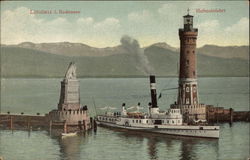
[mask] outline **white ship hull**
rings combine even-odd
[[[219,126],[200,126],[180,125],[175,125],[177,126],[171,125],[153,125],[129,126],[121,125],[114,123],[99,121],[97,121],[98,124],[104,126],[110,127],[123,129],[130,130],[145,132],[152,133],[164,134],[168,135],[183,136],[195,137],[208,138],[219,138]]]

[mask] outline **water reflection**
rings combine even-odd
[[[158,142],[157,138],[153,137],[151,139],[150,137],[147,144],[148,146],[148,153],[150,157],[151,160],[158,160],[157,149],[157,140]]]
[[[157,136],[147,133],[145,134],[141,132],[130,131],[128,132],[122,132],[118,133],[119,136],[126,139],[124,140],[129,143],[129,141],[134,140],[136,139],[138,143],[139,142],[142,143],[142,146],[144,142],[146,142],[147,148],[147,154],[150,160],[158,160],[158,158],[159,156],[157,155],[158,151],[157,143],[159,142],[159,138],[157,138]]]
[[[75,135],[77,136],[62,137],[58,134],[57,133],[53,133],[51,136],[52,139],[56,139],[58,142],[60,150],[61,155],[60,156],[62,160],[66,159],[69,160],[76,160],[80,159],[80,155],[81,151],[80,149],[81,147],[84,143],[85,138],[88,136],[86,132],[86,134]]]
[[[183,160],[200,159],[206,157],[218,157],[218,139],[206,139],[202,138],[184,137],[177,136],[163,135],[151,134],[147,133],[135,132],[123,132],[125,133],[120,133],[119,136],[123,136],[124,137],[126,142],[136,138],[136,139],[141,141],[142,142],[147,141],[147,154],[150,160],[158,160],[162,155],[167,156],[163,159],[178,159]],[[210,153],[213,155],[202,155],[203,151],[205,153]],[[165,144],[165,148],[164,150],[163,144]],[[160,152],[165,152],[163,153],[158,153]]]
[[[185,137],[180,140],[181,142],[180,152],[181,152],[180,156],[180,160],[200,159],[202,158],[209,159],[215,159],[213,158],[218,157],[218,139],[213,139],[195,138],[187,138]],[[208,155],[204,155],[201,153],[204,153]],[[213,155],[209,155],[210,152]],[[205,158],[205,157],[209,157],[210,158]],[[214,156],[216,157],[212,157],[213,156]]]
[[[127,159],[131,156],[136,159],[140,158],[142,155],[143,159],[155,160],[168,159],[188,160],[195,159],[216,159],[218,156],[218,140],[212,139],[195,138],[183,137],[169,136],[153,134],[137,132],[123,132],[115,130],[110,130],[106,128],[99,128],[97,133],[91,131],[81,135],[71,137],[63,138],[57,135],[51,136],[51,138],[56,139],[59,145],[61,156],[60,154],[61,159],[74,160],[82,159],[80,158],[83,157],[88,156],[92,159],[98,159],[103,156],[107,158],[103,158],[107,160],[109,156],[105,155],[96,155],[96,153],[90,153],[87,151],[98,151],[98,153],[106,154],[110,154],[110,149],[112,150],[111,152],[115,157],[119,153],[123,154],[122,150],[125,150],[124,158]],[[107,136],[111,136],[108,139]],[[110,143],[112,138],[112,144]]]
[[[181,150],[180,160],[186,160],[193,159],[197,159],[196,155],[194,151],[194,147],[193,149],[194,145],[198,142],[194,142],[196,141],[191,139],[189,140],[183,140],[181,141],[181,145],[180,152]]]

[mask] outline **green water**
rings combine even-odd
[[[48,160],[65,159],[76,160],[80,159],[87,160],[97,160],[101,159],[108,160],[118,159],[125,160],[163,160],[168,159],[173,160],[177,159],[187,160],[191,159],[212,160],[216,159],[223,160],[240,159],[245,160],[249,153],[249,123],[237,122],[231,127],[227,124],[219,124],[221,128],[220,136],[220,140],[214,140],[172,137],[167,136],[161,137],[153,135],[117,132],[117,131],[104,128],[98,128],[96,135],[92,132],[80,136],[64,139],[48,134],[47,131],[33,131],[30,133],[26,131],[12,131],[0,130],[0,156],[8,160]],[[81,103],[88,106],[91,115],[95,115],[95,112],[101,113],[105,111],[98,108],[109,106],[116,107],[118,111],[124,101],[129,106],[136,105],[139,101],[143,107],[150,101],[149,83],[147,78],[130,78],[124,79],[120,78],[114,79],[112,78],[102,79],[89,78],[80,80],[81,94]],[[34,114],[38,112],[42,114],[56,108],[59,100],[60,84],[60,79],[2,79],[1,94],[1,112],[21,113]],[[249,110],[249,82],[248,78],[240,77],[231,77],[227,78],[200,78],[199,83],[200,103],[218,105],[227,108],[233,107],[236,110]],[[159,105],[161,109],[167,109],[169,105],[175,101],[177,90],[174,89],[162,92],[162,97],[159,101]],[[175,88],[177,85],[177,78],[157,78],[157,83],[158,95],[164,88]],[[96,105],[96,110],[93,104],[93,100]]]

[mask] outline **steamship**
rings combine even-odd
[[[160,111],[157,105],[157,100],[155,82],[155,76],[150,76],[151,99],[152,103],[149,103],[148,111],[147,113],[139,112],[127,112],[126,108],[125,103],[123,103],[121,112],[107,112],[103,115],[97,115],[97,124],[108,127],[119,128],[127,131],[131,130],[152,133],[156,133],[169,135],[182,136],[198,137],[211,138],[219,138],[219,126],[209,126],[202,120],[194,120],[194,125],[189,125],[183,121],[183,116],[180,109],[175,108],[171,108],[167,111]],[[138,109],[140,104],[137,105]]]

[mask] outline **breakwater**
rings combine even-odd
[[[234,111],[232,108],[226,109],[222,107],[216,107],[211,105],[206,107],[206,113],[207,121],[212,123],[219,122],[231,122],[241,121],[250,122],[250,111]]]
[[[63,122],[51,121],[46,113],[46,115],[35,115],[15,114],[8,114],[1,113],[0,116],[0,129],[20,130],[41,130],[41,129],[50,131],[53,129],[61,130],[66,131],[85,131],[94,128],[92,129],[96,130],[96,126],[93,118],[91,116],[90,120],[90,123],[88,124],[84,121],[79,121],[79,123],[77,126],[65,123],[67,121]]]
[[[2,114],[4,113],[0,114],[0,128],[7,129],[12,129],[10,130],[16,129],[14,130],[23,129],[28,129],[26,130],[33,129],[37,129],[46,128],[48,125],[47,120],[45,115],[29,115],[19,114],[21,115],[15,114]]]

